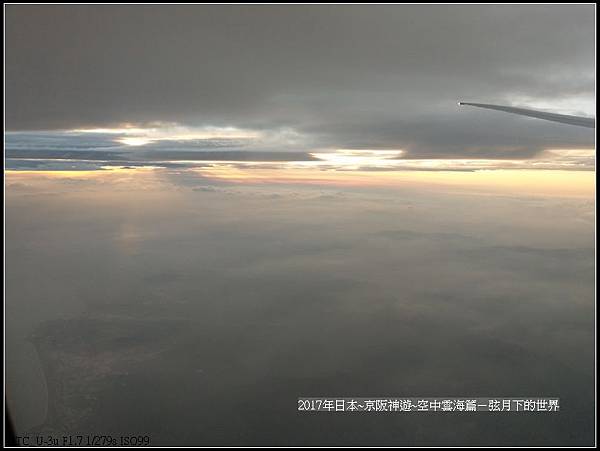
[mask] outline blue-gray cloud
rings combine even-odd
[[[291,127],[315,147],[402,148],[414,157],[531,157],[544,148],[593,147],[594,135],[559,124],[544,124],[521,118],[500,117],[491,112],[459,111],[455,102],[466,99],[490,103],[517,104],[542,104],[566,113],[591,112],[594,108],[594,5],[477,5],[420,5],[164,6],[31,6],[9,5],[6,10],[6,124],[9,129],[66,129],[130,123],[174,122],[193,126],[224,125],[263,130]]]

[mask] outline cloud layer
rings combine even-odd
[[[591,5],[563,6],[417,6],[413,5],[173,6],[7,6],[6,11],[6,125],[10,130],[59,129],[167,122],[193,126],[232,126],[267,131],[289,128],[303,138],[290,145],[295,151],[316,148],[404,149],[412,157],[531,157],[543,149],[593,147],[593,132],[495,113],[457,109],[458,100],[546,107],[560,113],[591,113],[594,109],[594,11]]]
[[[442,187],[428,193],[411,185],[392,190],[288,185],[239,186],[191,174],[143,171],[116,173],[98,171],[78,177],[17,173],[8,174],[6,240],[7,387],[11,387],[19,431],[45,421],[45,434],[77,430],[83,433],[152,434],[152,444],[277,445],[591,445],[594,440],[594,200],[452,192]],[[297,396],[454,396],[561,397],[561,412],[557,415],[345,415],[301,416],[296,410]],[[49,400],[48,416],[44,418],[46,395]]]

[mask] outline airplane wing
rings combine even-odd
[[[542,119],[566,124],[590,128],[595,128],[595,118],[568,115],[552,113],[547,112],[514,107],[488,104],[464,102],[459,102],[459,105],[464,105],[495,110]]]

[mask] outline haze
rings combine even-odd
[[[456,105],[461,100],[592,116],[595,111],[595,5],[176,5],[7,5],[5,9],[6,393],[8,406],[18,434],[150,435],[152,445],[514,445],[593,445],[595,440],[595,130]],[[297,398],[308,397],[560,397],[560,414],[303,414],[297,411]]]

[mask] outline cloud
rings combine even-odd
[[[33,399],[30,405],[16,402],[18,425],[28,424],[46,411],[46,389],[50,394],[46,427],[57,433],[67,426],[80,431],[140,431],[154,424],[152,443],[275,444],[432,444],[575,444],[588,445],[594,441],[594,224],[574,219],[595,209],[593,200],[487,196],[450,192],[441,186],[435,195],[421,190],[391,190],[299,186],[223,187],[203,191],[207,179],[187,180],[184,176],[164,177],[162,171],[120,174],[103,171],[77,186],[61,177],[8,173],[8,184],[28,183],[27,190],[7,190],[6,257],[7,385],[14,388],[11,399]],[[293,408],[296,397],[311,396],[453,396],[561,397],[561,415],[509,415],[501,417],[411,416],[344,417],[333,414],[310,422]],[[200,424],[204,428],[200,439],[193,433]]]
[[[283,128],[294,131],[301,139],[285,147],[300,151],[309,148],[401,148],[413,157],[464,157],[529,158],[546,148],[593,147],[594,133],[529,119],[505,117],[494,112],[470,112],[458,109],[456,101],[465,100],[504,104],[545,105],[564,113],[591,113],[595,110],[594,6],[590,5],[467,6],[453,5],[289,5],[109,6],[8,5],[6,9],[6,125],[10,130],[91,128],[131,124],[176,123],[186,126],[229,126],[269,132]]]

